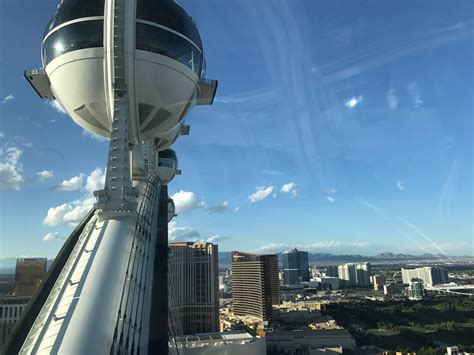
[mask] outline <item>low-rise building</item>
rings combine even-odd
[[[355,349],[356,345],[354,338],[344,329],[337,329],[315,330],[303,329],[305,330],[276,330],[272,332],[268,332],[266,336],[266,345],[269,352],[273,351],[275,352],[293,354],[301,352],[302,353],[315,353],[316,350],[326,348],[336,348],[340,347],[344,349]]]
[[[335,290],[339,289],[340,283],[339,277],[321,276],[319,277],[314,277],[308,284],[309,287],[312,287],[324,290]]]
[[[23,311],[26,307],[31,297],[27,296],[13,296],[0,296],[0,347],[3,345],[9,335],[12,331],[15,325]]]
[[[404,293],[405,287],[403,284],[390,283],[392,284],[389,284],[383,285],[383,289],[385,297],[386,296],[393,296]]]
[[[251,355],[266,355],[265,339],[258,336],[253,336],[244,331],[230,331],[232,332],[208,333],[176,337],[174,341],[170,341],[169,353],[172,355],[180,353],[185,353],[191,355],[223,354],[230,355],[238,355],[242,354]]]
[[[275,321],[286,325],[297,324],[307,324],[315,322],[322,322],[326,320],[326,317],[321,315],[320,311],[313,309],[305,308],[307,309],[287,308],[277,308],[274,312]]]

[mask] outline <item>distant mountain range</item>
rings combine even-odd
[[[402,262],[413,261],[446,260],[446,256],[427,253],[416,255],[398,253],[384,252],[373,256],[366,256],[358,254],[343,255],[339,255],[328,253],[309,253],[309,264],[330,264],[356,262],[395,262],[399,261]],[[0,258],[0,274],[7,274],[14,273],[16,262],[16,258],[11,257],[9,258]],[[230,252],[219,252],[219,266],[224,267],[231,264]],[[472,256],[450,256],[453,260],[474,259]],[[48,268],[54,260],[50,259],[48,261]]]
[[[404,254],[400,253],[383,252],[373,256],[368,256],[356,254],[346,255],[339,255],[328,253],[308,253],[309,264],[325,264],[338,263],[361,262],[365,261],[370,262],[393,262],[398,261],[405,262],[409,261],[438,260],[446,260],[446,255],[438,255],[426,253],[419,255]],[[229,265],[231,264],[230,252],[219,252],[219,262],[220,266]],[[461,259],[471,259],[474,257],[466,256],[462,257],[456,256],[451,258],[458,260]]]

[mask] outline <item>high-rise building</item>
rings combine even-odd
[[[250,316],[258,319],[262,321],[267,321],[272,320],[272,305],[279,305],[278,257],[276,254],[268,255],[260,255],[244,253],[235,251],[231,253],[232,263],[232,284],[233,290],[232,295],[233,301],[234,315],[239,316]]]
[[[45,277],[47,269],[47,258],[21,258],[16,261],[15,279],[14,292],[16,296],[32,296],[39,287],[41,283]]]
[[[447,270],[443,268],[437,267],[431,267],[431,273],[433,284],[433,285],[440,284],[445,284],[449,282],[449,279]]]
[[[365,263],[359,264],[356,265],[356,283],[357,285],[362,287],[366,287],[370,286],[371,267],[370,263],[366,262]]]
[[[308,282],[310,278],[309,276],[308,253],[304,251],[299,251],[296,249],[291,250],[291,251],[283,253],[281,257],[283,264],[283,273],[284,285],[288,286],[301,284],[303,282]]]
[[[338,270],[338,276],[341,281],[342,286],[348,287],[353,286],[356,284],[356,272],[355,265],[353,264],[346,264],[342,265],[339,265]]]
[[[425,296],[425,292],[424,288],[423,281],[419,279],[413,279],[410,282],[408,289],[408,295],[410,300],[420,300],[424,298]]]
[[[405,284],[410,284],[412,279],[418,279],[422,280],[424,284],[429,285],[443,284],[448,283],[448,275],[446,270],[442,268],[436,267],[422,267],[420,268],[410,269],[406,269],[402,268],[401,270],[403,282]]]
[[[384,288],[384,286],[387,282],[386,277],[381,275],[376,275],[372,277],[373,282],[373,286],[374,290],[383,290]]]
[[[342,285],[347,287],[354,286],[360,286],[365,287],[370,286],[371,267],[369,263],[362,263],[360,264],[346,264],[338,266],[338,276],[341,281]]]
[[[219,293],[218,270],[218,246],[211,243],[180,242],[180,243],[170,243],[169,269],[169,281],[172,291],[170,295],[170,312],[177,318],[177,332],[184,335],[208,332],[215,332],[219,330],[219,309],[218,298]]]
[[[338,277],[338,266],[336,265],[330,265],[326,267],[326,276],[331,277]]]

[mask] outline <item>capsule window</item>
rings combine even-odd
[[[149,21],[167,27],[184,35],[192,41],[202,50],[202,45],[200,35],[194,22],[184,9],[183,9],[173,1],[153,0],[137,0],[137,19]]]
[[[54,28],[66,22],[77,19],[87,17],[100,16],[104,16],[104,0],[63,0],[57,7],[56,11],[47,26],[45,30],[45,35],[49,32]]]
[[[199,76],[201,75],[202,67],[202,55],[196,47],[184,38],[176,34],[161,28],[146,24],[140,23],[136,23],[136,48],[142,50],[160,54],[169,57],[178,61],[185,65],[192,70]]]
[[[76,50],[87,48],[103,47],[103,20],[93,20],[75,23],[74,23],[64,27],[54,32],[44,41],[42,49],[43,65],[45,66],[53,59],[62,54]]]

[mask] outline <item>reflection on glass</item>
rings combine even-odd
[[[202,54],[187,40],[173,33],[163,29],[149,25],[140,23],[137,23],[136,34],[136,48],[138,49],[152,52],[167,56],[180,62],[188,67],[192,70],[199,76],[201,75],[202,63]]]
[[[65,53],[80,49],[88,48],[103,47],[103,20],[94,20],[92,21],[86,21],[72,24],[62,28],[54,32],[47,38],[43,44],[42,52],[43,56],[43,64],[45,66],[52,60],[58,56]]]
[[[158,160],[158,166],[168,167],[169,168],[176,169],[177,165],[176,160],[171,159],[163,158],[160,157]]]
[[[137,0],[137,19],[144,20],[162,25],[184,35],[188,38],[202,50],[202,45],[200,36],[195,23],[189,15],[177,4],[171,1],[161,1]]]
[[[54,28],[68,21],[80,18],[95,16],[103,16],[104,12],[104,0],[62,0],[58,6],[55,13],[48,24],[45,30],[45,35]]]

